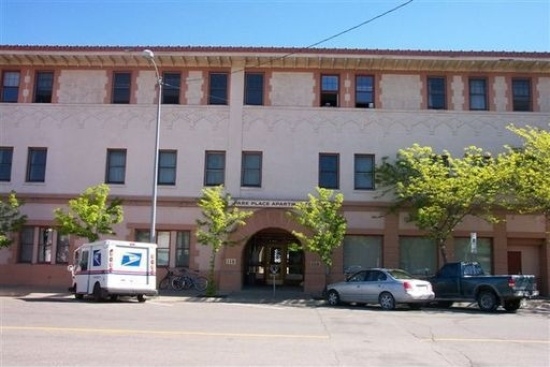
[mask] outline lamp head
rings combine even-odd
[[[154,53],[150,49],[146,49],[142,51],[143,58],[144,57],[149,60],[153,60],[154,58]]]

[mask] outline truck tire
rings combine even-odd
[[[101,301],[103,297],[102,295],[102,291],[101,287],[99,283],[95,283],[93,291],[93,297],[94,301],[99,302]]]
[[[509,312],[514,312],[518,310],[520,308],[521,304],[521,299],[512,299],[514,300],[509,300],[505,301],[504,306],[505,310]]]
[[[75,298],[75,299],[80,300],[82,300],[84,296],[83,294],[76,293],[74,294]]]
[[[142,303],[146,301],[146,299],[144,295],[143,294],[139,294],[138,296],[137,294],[137,298],[138,302]]]
[[[497,297],[494,292],[487,290],[483,290],[478,294],[477,301],[479,307],[482,311],[491,312],[495,311],[497,309],[498,305],[497,301]]]

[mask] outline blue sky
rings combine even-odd
[[[487,0],[483,1],[451,0],[314,0],[0,0],[0,44],[93,46],[231,46],[286,47],[307,47],[320,43],[315,47],[334,48],[425,50],[508,51],[550,51],[550,0]],[[400,8],[383,16],[379,16],[404,3]]]

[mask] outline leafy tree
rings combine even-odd
[[[322,262],[325,266],[325,286],[328,281],[332,264],[332,255],[334,250],[341,245],[345,235],[347,226],[347,222],[344,216],[340,212],[343,203],[344,197],[341,193],[335,194],[332,190],[316,187],[316,196],[312,194],[308,194],[308,201],[300,202],[295,204],[290,214],[298,223],[308,230],[308,234],[296,231],[291,232],[300,240],[303,247],[309,251],[318,254]]]
[[[17,232],[23,226],[27,219],[27,216],[21,214],[19,209],[21,204],[17,198],[16,194],[13,190],[7,197],[6,201],[0,200],[0,248],[8,247],[13,243],[8,233]]]
[[[122,200],[116,198],[108,201],[108,197],[110,190],[109,186],[105,184],[99,184],[99,185],[87,188],[78,198],[69,200],[68,206],[70,210],[66,212],[60,208],[54,209],[55,220],[62,234],[72,234],[80,237],[87,238],[89,242],[97,241],[101,235],[106,234],[116,235],[112,228],[116,224],[122,222],[123,216]]]
[[[550,214],[550,175],[546,173],[550,166],[550,132],[532,127],[518,128],[510,125],[508,129],[521,137],[524,142],[522,147],[518,149],[507,147],[507,152],[499,157],[499,164],[502,171],[509,172],[507,184],[508,191],[506,196],[507,200],[506,203],[508,207],[521,213],[532,213],[536,212],[543,213],[548,217]]]
[[[202,190],[202,195],[198,204],[202,211],[202,219],[196,219],[198,227],[196,232],[197,240],[200,244],[212,247],[212,253],[210,258],[208,280],[207,295],[215,295],[217,288],[214,275],[216,256],[223,246],[230,246],[240,242],[235,240],[230,239],[232,233],[234,233],[238,226],[246,225],[245,220],[253,214],[252,211],[247,211],[237,208],[232,201],[231,195],[225,191],[223,185],[206,188]]]
[[[419,229],[426,231],[428,237],[434,240],[440,250],[443,260],[447,263],[447,256],[445,244],[455,227],[468,215],[473,215],[495,223],[497,219],[492,210],[494,205],[499,199],[503,173],[499,171],[492,157],[483,153],[481,149],[474,147],[466,147],[463,158],[455,158],[447,151],[437,155],[430,147],[424,147],[416,144],[411,147],[399,150],[395,162],[390,162],[386,156],[376,171],[376,181],[384,189],[382,196],[392,192],[396,198],[390,210],[405,209],[409,211],[408,220],[414,222]]]

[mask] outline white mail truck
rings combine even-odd
[[[104,240],[95,242],[84,244],[75,250],[74,255],[73,265],[69,265],[68,269],[72,275],[72,285],[69,289],[77,299],[82,299],[85,295],[90,295],[97,301],[107,298],[115,300],[120,296],[135,296],[139,302],[145,302],[145,296],[154,296],[158,294],[156,282],[156,254],[157,244],[149,243],[114,240]]]

